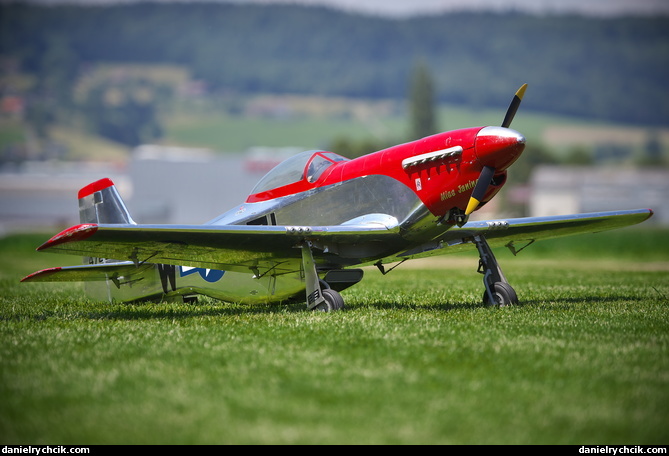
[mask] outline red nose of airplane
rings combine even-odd
[[[508,128],[493,126],[483,127],[478,133],[475,142],[475,151],[480,163],[484,166],[492,167],[499,172],[505,169],[513,163],[521,154],[525,146],[525,137],[518,132]]]

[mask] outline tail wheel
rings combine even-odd
[[[314,310],[326,312],[330,312],[340,310],[344,308],[344,302],[343,298],[340,293],[332,289],[328,288],[322,290],[323,298],[324,296],[325,301],[314,308]]]
[[[508,283],[504,282],[495,282],[494,287],[493,296],[494,302],[490,302],[490,299],[486,290],[483,295],[483,302],[488,305],[492,305],[505,306],[516,304],[518,303],[517,295],[514,289]]]

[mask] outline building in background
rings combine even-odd
[[[646,208],[654,209],[654,216],[647,223],[669,225],[669,170],[664,168],[576,167],[554,166],[539,166],[533,171],[530,183],[528,210],[529,216],[547,216],[574,213]]]
[[[109,178],[115,183],[136,223],[197,224],[205,223],[244,201],[256,183],[274,162],[268,159],[256,164],[257,153],[221,155],[206,149],[156,146],[140,146],[134,150],[128,162],[121,164],[49,161],[41,162],[27,162],[0,173],[0,234],[28,230],[53,231],[79,223],[77,194],[79,189],[101,178]],[[273,156],[275,161],[285,157],[286,149],[281,148]]]
[[[288,148],[281,148],[274,151],[252,149],[246,154],[221,155],[209,150],[158,146],[142,146],[135,149],[129,161],[121,165],[77,162],[28,162],[13,171],[0,173],[0,235],[10,232],[33,230],[49,232],[79,223],[77,195],[80,188],[106,176],[114,181],[136,222],[166,224],[203,224],[244,201],[256,183],[271,167],[286,157]],[[529,216],[544,216],[626,209],[651,208],[656,213],[649,223],[669,226],[669,170],[661,168],[655,169],[540,166],[533,171],[529,187],[523,188]],[[498,201],[494,200],[471,219],[500,218]],[[514,193],[514,188],[506,188],[504,192]]]

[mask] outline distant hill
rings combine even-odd
[[[17,58],[25,72],[39,73],[49,66],[45,53],[54,38],[65,44],[77,68],[96,62],[135,62],[180,64],[189,67],[193,76],[205,81],[210,90],[226,89],[241,92],[294,93],[382,98],[403,98],[407,96],[408,77],[419,58],[429,63],[441,101],[483,107],[505,107],[512,93],[525,81],[530,85],[531,94],[525,102],[528,109],[646,125],[669,125],[669,17],[596,18],[572,16],[532,16],[520,14],[463,13],[401,19],[393,19],[349,14],[321,7],[244,5],[200,3],[136,4],[105,6],[43,6],[9,3],[0,5],[0,56]]]

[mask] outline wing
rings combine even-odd
[[[288,226],[144,225],[122,224],[81,224],[68,229],[58,234],[37,249],[42,251],[129,261],[138,266],[148,262],[243,272],[256,271],[263,273],[270,270],[275,274],[295,272],[301,270],[302,256],[300,246],[305,242],[311,242],[317,249],[316,260],[319,266],[329,266],[338,267],[361,263],[365,257],[378,257],[379,253],[397,251],[401,241],[397,225],[370,224],[309,227]]]
[[[474,249],[473,236],[483,235],[491,247],[505,246],[516,252],[538,240],[548,239],[587,233],[593,233],[625,227],[643,222],[653,215],[652,210],[648,209],[590,213],[545,217],[532,217],[471,222],[458,229],[452,229],[435,239],[414,248],[403,251],[396,255],[395,260],[420,258]]]
[[[314,257],[319,267],[340,267],[370,264],[380,260],[385,263],[474,249],[473,236],[484,235],[491,247],[502,246],[518,249],[537,240],[609,230],[642,222],[652,215],[651,210],[634,210],[549,217],[523,218],[474,222],[450,230],[428,242],[410,246],[401,238],[399,226],[378,224],[307,227],[283,226],[147,225],[95,224],[77,225],[58,234],[37,249],[43,251],[130,261],[135,267],[149,263],[160,263],[231,271],[282,274],[295,272],[301,270],[301,252],[299,247],[306,241],[315,246]]]

